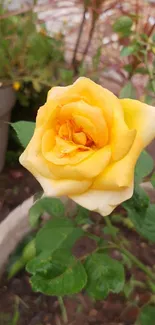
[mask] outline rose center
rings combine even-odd
[[[82,145],[90,148],[91,147],[94,145],[94,141],[90,138],[90,136],[86,134],[82,127],[78,127],[73,120],[68,120],[64,122],[66,123],[60,124],[58,121],[56,129],[58,136],[64,140],[73,142],[78,145]]]

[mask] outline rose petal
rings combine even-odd
[[[71,199],[85,208],[89,209],[90,210],[95,211],[99,213],[103,216],[109,215],[115,208],[116,206],[129,199],[133,194],[133,183],[130,187],[122,189],[123,190],[117,191],[101,191],[93,190],[91,189],[84,193],[80,195],[78,195],[70,196]]]
[[[100,149],[94,153],[92,154],[86,159],[82,162],[78,164],[74,165],[66,165],[62,167],[63,166],[58,166],[54,164],[50,164],[50,168],[53,174],[59,179],[61,178],[66,179],[72,179],[83,180],[83,178],[87,178],[90,179],[95,177],[101,173],[108,165],[111,158],[111,151],[110,146],[105,146],[104,148]]]
[[[51,88],[48,92],[47,98],[47,102],[48,101],[52,99],[54,99],[63,95],[71,86],[61,87],[63,86],[59,86]]]
[[[121,159],[128,153],[132,146],[136,136],[137,131],[133,129],[131,130],[129,129],[124,120],[124,116],[123,119],[114,109],[113,120],[111,136],[111,140],[112,158],[115,162],[116,161]]]
[[[113,109],[118,110],[123,117],[123,112],[122,108],[118,99],[113,93],[92,81],[88,78],[82,77],[78,79],[77,79],[75,83],[63,94],[62,99],[62,104],[70,102],[69,101],[69,97],[74,95],[74,97],[76,93],[76,97],[80,97],[90,105],[92,106],[96,106],[102,109],[104,117],[108,125],[109,126],[110,126],[112,121]],[[63,103],[63,96],[65,100]]]
[[[155,136],[155,107],[146,104],[136,100],[128,99],[122,99],[120,101],[124,111],[125,116],[125,120],[130,129],[136,129],[138,133],[141,137],[143,141],[143,148],[149,144],[153,139]]]
[[[38,174],[39,175],[35,175],[36,178],[42,187],[46,196],[62,196],[66,195],[68,196],[72,195],[81,194],[85,192],[90,187],[92,183],[91,180],[83,180],[83,181],[63,179],[64,180],[56,180],[48,179],[43,177]]]
[[[136,138],[133,145],[131,149],[126,156],[122,159],[116,162],[112,162],[103,172],[102,174],[97,177],[93,184],[93,188],[95,189],[102,190],[118,190],[119,187],[125,187],[130,185],[133,180],[134,176],[134,171],[135,165],[140,154],[143,148],[143,143],[141,138],[137,136],[136,137]]]
[[[66,179],[62,180],[55,180],[55,176],[51,171],[48,162],[44,158],[41,153],[41,148],[40,148],[42,133],[43,131],[40,129],[36,129],[33,137],[30,142],[28,146],[25,150],[20,157],[20,163],[31,172],[38,181],[44,190],[46,195],[52,196],[56,196],[76,194],[82,193],[88,189],[91,186],[92,182],[91,180],[86,180],[84,179],[79,181],[77,180]]]
[[[78,126],[82,127],[82,131],[86,132],[90,135],[92,128],[92,138],[94,137],[93,141],[97,142],[99,147],[101,147],[107,143],[108,139],[108,130],[107,126],[102,110],[98,107],[93,106],[88,104],[81,100],[79,101],[70,103],[63,106],[60,111],[59,118],[63,120],[70,119],[74,119]]]

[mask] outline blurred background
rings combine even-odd
[[[32,176],[18,164],[18,158],[23,149],[17,138],[13,129],[10,124],[21,120],[34,121],[38,109],[46,100],[47,91],[53,86],[58,85],[66,86],[72,83],[80,76],[86,76],[112,91],[120,98],[126,97],[138,99],[151,105],[155,105],[155,0],[47,0],[7,0],[0,0],[0,222],[4,219],[10,211],[41,188]],[[149,150],[155,159],[155,148],[153,143]],[[25,322],[20,324],[31,325]]]

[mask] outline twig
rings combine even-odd
[[[134,264],[140,268],[147,276],[153,280],[155,280],[155,276],[151,270],[146,266],[135,256],[129,251],[125,248],[123,246],[120,242],[118,238],[116,233],[113,231],[113,227],[111,222],[109,218],[110,217],[105,217],[105,221],[107,226],[108,227],[112,238],[114,242],[117,246],[117,249],[128,257],[133,263]]]
[[[84,61],[85,57],[87,54],[89,47],[91,43],[92,38],[94,31],[96,23],[96,19],[93,19],[92,22],[91,28],[89,34],[87,43],[83,53],[82,62]]]
[[[149,76],[153,91],[155,94],[155,85],[154,78],[151,68],[150,70],[147,54],[147,48],[144,54],[144,57],[145,63]]]
[[[35,13],[42,11],[48,10],[51,6],[51,3],[50,5],[48,4],[46,5],[39,5],[38,7],[38,5],[34,7],[34,5],[28,6],[23,7],[25,8],[20,9],[7,12],[2,15],[0,15],[0,20],[2,20],[12,16],[14,16],[26,13],[27,12],[32,11],[34,8],[34,12],[37,12]]]
[[[78,48],[82,33],[85,21],[86,11],[87,13],[87,8],[85,5],[84,8],[82,19],[80,26],[78,35],[74,50],[72,62],[73,67],[74,67],[76,60],[76,56]]]
[[[149,32],[148,33],[149,38],[153,32],[155,28],[155,22],[151,27]]]

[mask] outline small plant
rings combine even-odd
[[[153,32],[153,27],[147,28],[147,24],[138,26],[139,20],[139,15],[132,16],[131,17],[127,16],[122,16],[116,20],[113,26],[113,30],[118,34],[120,43],[122,48],[120,54],[124,63],[123,68],[127,74],[127,79],[126,83],[121,90],[120,95],[121,98],[129,97],[130,98],[137,98],[136,90],[133,84],[132,80],[137,74],[142,75],[145,79],[145,84],[144,93],[143,99],[146,103],[151,104],[155,103],[155,84],[154,80],[155,76],[155,35]]]
[[[0,46],[0,56],[1,60],[0,71],[0,85],[3,86],[13,84],[16,91],[20,88],[22,83],[32,83],[33,87],[39,93],[44,86],[48,87],[59,78],[58,74],[58,66],[61,67],[62,62],[64,65],[63,52],[63,43],[62,39],[57,39],[53,38],[48,35],[44,24],[39,24],[36,14],[31,11],[30,12],[22,15],[8,17],[8,18],[1,19],[0,38],[1,39]],[[4,11],[2,4],[0,7],[0,14],[2,15]]]

